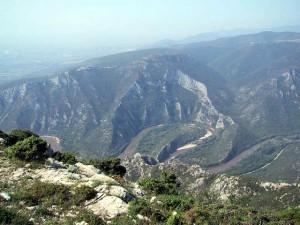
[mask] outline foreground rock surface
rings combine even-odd
[[[102,218],[108,218],[110,219],[128,212],[128,202],[135,198],[130,192],[130,191],[123,187],[114,179],[104,174],[100,173],[98,169],[91,165],[87,165],[80,163],[70,166],[71,165],[66,166],[59,162],[50,159],[43,168],[33,169],[25,166],[16,169],[5,160],[6,165],[0,168],[1,181],[5,179],[4,177],[11,177],[10,182],[16,182],[22,180],[25,176],[33,180],[39,180],[43,182],[63,185],[73,187],[88,186],[93,188],[96,192],[96,197],[86,202],[85,207],[87,210],[91,210],[94,214]],[[49,161],[53,163],[49,167]]]

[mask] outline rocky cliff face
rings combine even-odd
[[[218,98],[222,95],[226,97],[226,92],[224,88],[217,89],[214,83],[208,87],[204,84],[208,76],[210,80],[218,79],[215,72],[196,62],[191,61],[187,57],[175,55],[151,57],[136,61],[124,66],[114,68],[110,67],[83,66],[48,79],[28,81],[14,86],[1,89],[0,94],[0,103],[1,127],[8,130],[14,127],[29,128],[41,134],[48,134],[60,137],[64,145],[69,148],[82,151],[82,147],[88,154],[107,155],[119,154],[128,144],[132,138],[145,128],[156,125],[170,123],[198,123],[204,126],[215,126],[218,120],[222,119],[223,115],[218,111],[209,97],[208,88],[212,89],[213,98]],[[83,143],[79,146],[73,143]]]
[[[245,86],[239,89],[239,94],[237,98],[237,103],[238,107],[241,112],[241,119],[252,129],[260,132],[265,135],[269,134],[284,133],[288,134],[297,132],[299,127],[299,119],[295,119],[300,117],[299,104],[300,104],[299,93],[300,84],[299,81],[300,75],[299,70],[293,68],[292,70],[281,73],[274,77],[267,80],[256,86],[250,85]]]

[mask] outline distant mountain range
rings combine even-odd
[[[240,35],[253,34],[265,31],[278,32],[300,32],[300,25],[296,26],[285,26],[272,28],[250,29],[240,29],[228,30],[209,32],[200,33],[192,36],[189,36],[183,39],[178,40],[170,39],[165,39],[157,42],[149,46],[152,47],[171,47],[177,45],[183,45],[191,43],[194,43],[206,41],[211,41],[222,38],[228,37],[232,37]]]
[[[246,174],[271,180],[280,180],[292,182],[299,181],[300,167],[299,135],[300,127],[300,33],[286,32],[263,32],[254,34],[222,38],[216,40],[176,45],[172,47],[135,51],[93,59],[80,64],[72,68],[49,77],[20,81],[0,86],[0,128],[7,131],[13,128],[29,128],[42,135],[52,135],[60,138],[64,149],[78,152],[89,157],[117,155],[130,156],[137,152],[147,156],[150,163],[163,162],[173,157],[185,163],[195,163],[211,171],[235,174]]]

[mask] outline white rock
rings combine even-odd
[[[88,225],[88,223],[84,221],[80,221],[82,222],[75,222],[75,225]]]
[[[63,163],[56,160],[52,158],[48,158],[46,162],[49,167],[52,168],[56,169],[63,168],[67,168],[67,166],[63,164]]]
[[[14,180],[19,180],[20,178],[25,176],[26,174],[26,172],[24,168],[19,168],[13,172],[11,177],[13,181]]]
[[[211,186],[210,189],[211,192],[217,196],[218,196],[219,199],[223,201],[227,201],[230,197],[231,196],[240,196],[241,194],[238,180],[239,181],[238,177],[233,177],[235,176],[228,177],[224,175],[219,175],[215,180]]]
[[[2,138],[0,138],[0,145],[4,144],[5,142],[6,141]]]
[[[94,189],[98,192],[105,193],[107,195],[115,196],[121,198],[123,201],[128,202],[134,198],[126,189],[120,186],[112,185],[113,186],[107,185],[100,185]]]
[[[32,211],[37,207],[35,206],[29,206],[31,207],[26,207],[27,210]]]
[[[120,215],[125,214],[128,212],[128,204],[121,199],[117,197],[113,196],[105,196],[104,198],[95,203],[88,206],[87,207],[88,209],[92,211],[95,215],[107,218],[113,218]]]
[[[11,197],[7,192],[2,192],[0,193],[0,197],[1,197],[7,201],[8,201],[12,198]]]
[[[137,214],[137,219],[150,222],[151,220],[147,217],[140,214]]]
[[[100,172],[99,169],[96,168],[92,165],[86,165],[82,163],[81,164],[80,162],[75,164],[78,169],[78,172],[89,177],[93,176],[99,173]]]
[[[266,190],[277,190],[287,187],[293,186],[292,184],[286,183],[281,182],[283,183],[264,182],[263,182],[259,185],[262,187]]]
[[[152,198],[151,196],[150,203],[154,203],[155,199],[156,201],[156,196],[153,196]]]
[[[68,168],[68,172],[75,173],[77,172],[78,168],[74,165],[69,165]]]
[[[144,191],[140,188],[138,184],[134,183],[134,189],[133,187],[132,191],[135,196],[142,197],[145,195]]]

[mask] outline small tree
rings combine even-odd
[[[18,142],[14,145],[4,150],[6,154],[9,158],[13,158],[25,161],[38,161],[45,160],[47,157],[47,152],[48,148],[46,142],[40,138],[35,136],[30,137]]]

